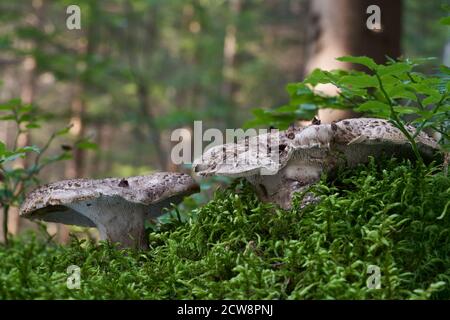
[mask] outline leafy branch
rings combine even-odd
[[[16,125],[16,133],[10,150],[7,145],[0,141],[0,204],[3,210],[3,221],[4,243],[8,244],[8,223],[9,211],[11,207],[19,205],[24,195],[30,186],[38,182],[38,176],[42,169],[55,162],[72,158],[69,150],[64,150],[59,154],[55,156],[43,157],[58,136],[66,135],[69,132],[70,126],[55,132],[49,137],[42,148],[35,146],[29,146],[19,147],[18,144],[19,139],[22,134],[29,134],[32,129],[40,128],[40,122],[42,118],[38,116],[36,108],[30,105],[23,105],[19,99],[14,99],[0,105],[0,120],[7,121],[13,121]],[[31,157],[31,153],[35,154],[34,160],[30,165],[26,164],[24,168],[14,168],[13,164],[21,158]]]
[[[438,72],[432,75],[426,75],[413,70],[418,66],[426,62],[430,59],[404,60],[397,60],[391,59],[385,64],[376,64],[373,59],[364,56],[358,57],[346,56],[336,59],[340,61],[364,66],[367,71],[347,70],[339,70],[327,71],[316,69],[302,82],[290,84],[286,88],[290,96],[290,104],[271,110],[254,109],[255,119],[249,122],[247,126],[263,125],[268,126],[274,126],[283,129],[298,120],[311,120],[319,108],[327,108],[350,109],[370,116],[387,119],[400,130],[409,142],[418,161],[423,161],[417,145],[416,139],[420,133],[427,129],[432,130],[439,135],[438,141],[443,152],[450,152],[450,82],[450,69],[443,65]],[[334,97],[324,96],[320,91],[313,89],[320,84],[332,85],[338,88],[338,95]],[[407,126],[414,126],[413,131]]]

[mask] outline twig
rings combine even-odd
[[[418,150],[417,145],[414,138],[410,135],[409,131],[406,129],[398,116],[397,112],[395,111],[393,103],[391,99],[387,93],[384,87],[380,77],[378,73],[376,72],[375,71],[375,75],[377,79],[380,86],[381,91],[388,103],[391,111],[391,119],[394,125],[403,133],[410,143],[413,149],[413,151],[416,156],[417,160],[423,163],[423,160]]]

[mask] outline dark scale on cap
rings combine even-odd
[[[315,116],[312,120],[312,124],[315,125],[319,125],[321,124],[321,120],[316,117]]]
[[[333,131],[337,131],[338,129],[338,127],[335,122],[332,122],[331,124],[331,128]]]
[[[120,184],[117,186],[122,187],[126,188],[129,187],[129,184],[127,180],[126,179],[122,179],[119,183]]]

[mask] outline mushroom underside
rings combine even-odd
[[[98,198],[78,201],[62,205],[50,206],[36,211],[32,218],[52,222],[89,227],[94,227],[98,229],[101,240],[108,240],[112,242],[120,242],[123,247],[139,247],[144,248],[147,244],[145,237],[145,220],[149,218],[158,216],[162,209],[167,203],[155,204],[155,211],[150,212],[148,207],[143,204],[128,202],[117,196],[102,196]],[[170,202],[167,200],[160,202]]]
[[[308,164],[299,162],[294,160],[282,169],[277,175],[271,176],[257,176],[247,177],[247,179],[254,187],[259,199],[265,202],[275,203],[284,209],[290,209],[292,205],[292,199],[294,194],[298,192],[302,192],[308,189],[313,184],[320,180],[323,169],[319,164]],[[304,198],[301,205],[303,207],[311,203],[315,202],[315,198],[309,192]]]
[[[177,204],[182,201],[184,197],[199,191],[199,187],[190,176],[182,173],[158,172],[154,174],[124,178],[109,178],[97,180],[87,179],[75,179],[59,181],[41,186],[29,193],[20,208],[20,215],[26,218],[89,227],[96,227],[99,231],[100,239],[120,243],[122,247],[130,247],[147,248],[147,243],[145,233],[145,221],[159,216],[164,213],[164,208],[170,208],[171,204]]]
[[[255,188],[256,193],[262,201],[275,203],[284,209],[291,209],[293,196],[296,192],[302,192],[312,185],[319,181],[324,172],[331,178],[333,178],[338,168],[346,167],[352,168],[360,164],[364,164],[368,162],[371,155],[377,159],[394,157],[400,159],[407,159],[414,160],[415,156],[410,145],[406,143],[391,144],[373,143],[344,145],[340,144],[331,145],[331,148],[318,148],[300,149],[293,153],[292,157],[280,171],[275,175],[256,175],[246,178]],[[425,160],[429,161],[433,160],[435,156],[433,150],[423,145],[420,151]],[[319,201],[311,193],[307,193],[301,203],[301,207]]]

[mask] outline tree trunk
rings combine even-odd
[[[35,58],[31,55],[27,55],[22,62],[23,76],[23,82],[21,88],[20,97],[23,104],[30,104],[34,103],[36,92],[37,81],[36,68],[37,67]],[[32,3],[33,10],[29,17],[33,26],[39,29],[42,29],[43,21],[45,10],[44,2],[37,1]],[[8,230],[13,235],[17,234],[20,230],[20,217],[18,208],[14,207],[10,207],[9,213]],[[31,139],[29,133],[23,133],[18,137],[17,144],[17,148],[22,148],[31,144]],[[39,41],[28,41],[25,45],[29,51],[34,49],[39,50],[40,45]],[[17,160],[19,166],[23,168],[29,167],[28,166],[29,157],[25,157]]]
[[[236,37],[237,31],[237,27],[235,22],[241,10],[241,0],[230,0],[229,5],[231,13],[232,14],[230,23],[226,27],[224,40],[223,57],[223,62],[222,73],[223,79],[221,87],[221,93],[224,103],[229,104],[228,109],[225,127],[228,125],[233,125],[235,121],[235,111],[232,107],[233,92],[234,90],[233,75],[235,64],[235,59],[237,51],[237,41]]]
[[[71,115],[70,124],[72,125],[71,132],[77,141],[84,136],[85,132],[85,123],[84,119],[86,108],[85,103],[82,96],[84,91],[83,85],[79,83],[74,86],[71,101],[70,111]],[[85,154],[84,150],[77,148],[73,152],[73,159],[66,162],[65,172],[65,176],[70,179],[83,177],[84,173],[84,160]]]
[[[71,99],[70,111],[71,115],[70,123],[72,124],[71,133],[77,140],[84,136],[85,128],[84,118],[85,106],[82,96],[83,91],[82,86],[78,83],[74,87]],[[85,154],[83,150],[76,148],[73,151],[73,158],[65,162],[65,176],[67,179],[71,179],[83,177],[84,159]],[[57,225],[58,240],[62,243],[67,243],[69,240],[69,227],[62,224]]]
[[[154,118],[155,118],[151,111],[150,101],[149,103],[150,96],[147,88],[145,84],[138,83],[138,95],[139,105],[140,111],[144,120],[148,127],[149,139],[151,143],[155,150],[159,166],[161,170],[165,170],[168,166],[168,159],[166,155],[166,152],[161,142],[161,134],[155,122]]]
[[[32,104],[34,100],[36,88],[36,62],[33,56],[28,56],[23,60],[24,79],[21,90],[21,100],[23,104]],[[17,207],[10,207],[9,213],[8,230],[12,235],[18,234],[20,230],[20,220],[19,211]],[[17,144],[17,148],[22,148],[31,144],[31,139],[29,133],[23,133],[18,137]],[[17,164],[21,167],[24,168],[28,167],[28,163],[29,159],[26,157],[17,160]]]
[[[71,131],[77,141],[81,139],[85,136],[86,129],[85,116],[87,108],[84,97],[90,86],[90,80],[80,73],[75,81],[74,89],[71,101],[71,120],[70,122],[73,126]],[[93,67],[91,61],[96,49],[98,40],[97,38],[96,21],[101,13],[97,2],[91,1],[89,4],[89,12],[87,22],[86,44],[79,49],[79,53],[83,58],[86,64],[86,69],[88,70]],[[86,154],[85,150],[76,147],[73,153],[73,159],[66,162],[65,172],[66,178],[82,178],[85,174],[85,163]],[[60,224],[59,231],[59,240],[62,242],[67,242],[69,234],[66,226]]]
[[[401,53],[400,41],[401,37],[401,20],[402,5],[401,0],[311,0],[310,23],[311,46],[308,51],[308,60],[306,69],[308,73],[317,68],[328,70],[340,68],[347,69],[358,67],[350,64],[345,64],[336,60],[336,58],[344,55],[367,56],[372,58],[378,63],[382,63],[386,60],[386,56],[397,58]],[[319,117],[324,123],[356,116],[354,112],[346,110],[340,110],[320,109]],[[378,5],[381,10],[381,31],[374,31],[367,28],[366,22],[370,14],[365,13],[369,5]],[[328,85],[321,85],[316,89],[330,95],[335,95],[337,92],[335,87]]]

